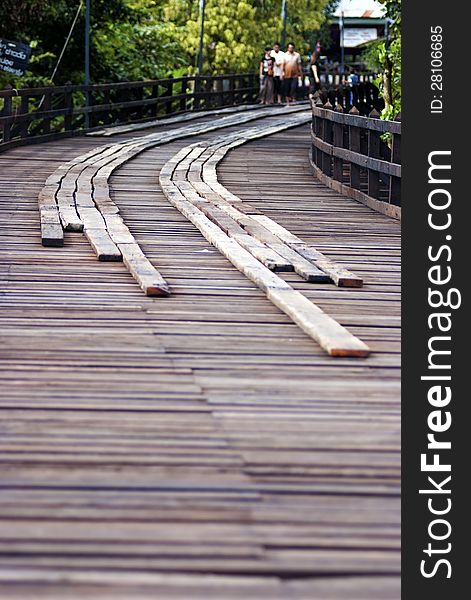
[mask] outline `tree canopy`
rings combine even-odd
[[[154,78],[195,72],[201,18],[198,0],[91,0],[91,76],[93,82]],[[3,0],[0,4],[0,37],[30,44],[34,49],[28,73],[20,80],[0,73],[0,85],[41,85],[51,83],[50,78],[80,4],[80,13],[70,41],[54,80],[57,85],[67,82],[79,83],[83,82],[85,2],[60,0]],[[282,36],[281,0],[206,0],[205,33],[203,42],[203,72],[216,74],[254,70],[266,44],[271,44]],[[294,41],[301,53],[311,51],[324,21],[329,0],[288,0],[287,41]]]

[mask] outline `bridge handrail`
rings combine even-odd
[[[401,192],[401,128],[400,115],[393,121],[381,120],[377,111],[373,109],[368,116],[360,116],[358,109],[354,107],[346,114],[340,104],[332,105],[328,100],[324,105],[319,95],[317,100],[312,102],[311,151],[311,164],[316,176],[328,186],[343,194],[354,198],[383,213],[396,218],[400,218]]]
[[[21,144],[50,140],[73,135],[117,123],[140,122],[177,112],[207,109],[254,102],[259,92],[258,74],[253,73],[210,76],[187,76],[154,80],[86,85],[72,85],[0,90],[0,151]]]

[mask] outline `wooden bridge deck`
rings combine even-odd
[[[69,233],[63,248],[41,247],[36,198],[45,180],[60,163],[103,143],[103,138],[84,137],[13,150],[0,157],[0,267],[1,367],[0,596],[10,599],[219,599],[397,600],[399,596],[399,493],[400,229],[398,223],[328,189],[313,180],[308,160],[309,128],[304,125],[232,150],[219,168],[220,181],[233,192],[366,280],[362,289],[340,289],[331,284],[302,283],[292,272],[280,275],[369,345],[373,353],[367,358],[331,358],[202,237],[195,227],[170,205],[158,185],[159,168],[181,148],[195,140],[181,140],[146,151],[122,167],[111,179],[111,192],[127,225],[148,257],[171,285],[171,298],[146,298],[121,263],[98,262],[83,235]]]

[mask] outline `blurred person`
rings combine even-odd
[[[265,47],[265,52],[260,62],[260,104],[273,104],[274,80],[274,72],[275,60],[271,55],[271,47]]]
[[[309,73],[309,98],[312,99],[314,95],[320,88],[320,67],[318,59],[318,55],[316,51],[314,51],[311,56],[310,62]]]
[[[272,49],[271,54],[275,61],[274,72],[274,95],[276,99],[278,104],[282,104],[282,89],[283,67],[284,58],[285,54],[282,50],[279,42],[275,42]]]
[[[284,91],[284,95],[286,99],[286,105],[289,106],[290,102],[295,103],[296,101],[296,97],[298,84],[298,80],[303,77],[301,58],[298,52],[295,51],[295,43],[290,42],[285,53],[283,64],[283,74],[282,78]]]

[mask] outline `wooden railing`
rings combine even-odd
[[[314,99],[317,100],[321,99],[324,105],[327,101],[333,106],[340,105],[345,112],[349,112],[354,107],[358,110],[361,115],[366,116],[373,110],[380,112],[384,107],[384,101],[379,92],[378,87],[371,82],[367,80],[351,86],[349,85],[337,85],[339,86],[330,85],[322,86],[321,90],[317,92]]]
[[[400,116],[396,121],[380,120],[378,111],[374,110],[366,117],[361,115],[355,106],[346,114],[340,104],[334,106],[329,102],[323,104],[319,97],[312,105],[312,146],[311,163],[316,176],[324,183],[334,189],[392,217],[400,219],[401,209],[401,163],[400,152],[401,130]]]
[[[321,82],[325,87],[340,86],[345,76],[339,73],[329,72],[320,72],[320,78]],[[373,82],[377,78],[377,74],[372,71],[365,71],[357,73],[359,83]]]
[[[107,84],[16,89],[0,91],[0,151],[16,145],[59,138],[117,123],[144,121],[172,113],[250,103],[255,101],[259,92],[259,79],[255,73],[232,75],[171,78],[159,80]]]

